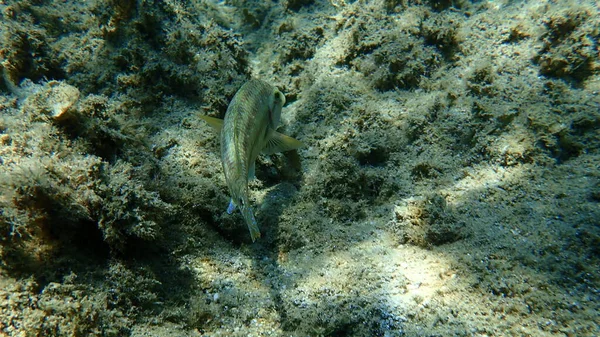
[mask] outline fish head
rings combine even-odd
[[[272,129],[276,129],[279,125],[281,117],[282,108],[286,101],[284,94],[279,91],[279,90],[275,88],[272,93],[268,98],[267,106],[269,115],[269,124]]]

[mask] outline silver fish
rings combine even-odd
[[[292,150],[296,149],[303,145],[300,141],[277,132],[275,128],[279,126],[282,108],[285,103],[285,96],[276,88],[261,80],[253,79],[244,84],[237,92],[228,106],[224,120],[206,116],[199,116],[220,133],[222,165],[231,198],[227,211],[229,215],[238,207],[247,224],[253,242],[261,236],[248,196],[248,181],[255,177],[255,162],[259,153],[270,154]]]

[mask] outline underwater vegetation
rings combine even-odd
[[[389,0],[347,1],[294,0],[280,1],[32,1],[0,1],[0,335],[17,336],[591,336],[600,334],[600,207],[600,63],[599,59],[600,17],[595,1],[457,1]],[[264,81],[278,100],[274,129],[304,144],[295,151],[256,156],[254,180],[249,181],[244,203],[250,204],[262,238],[250,237],[242,213],[225,211],[232,194],[221,163],[220,138],[200,116],[223,119],[237,91],[252,78]]]

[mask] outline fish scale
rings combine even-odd
[[[256,158],[260,153],[269,154],[297,149],[303,145],[300,141],[277,132],[276,129],[279,123],[282,107],[285,103],[285,96],[276,88],[264,81],[256,79],[252,79],[244,84],[234,96],[228,107],[224,120],[206,116],[199,116],[220,133],[221,151],[221,159],[226,182],[230,191],[231,200],[227,210],[230,215],[237,206],[240,211],[248,227],[253,242],[261,236],[260,231],[249,201],[248,181],[253,178]]]

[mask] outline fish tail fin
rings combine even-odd
[[[248,207],[244,207],[246,208],[240,208],[240,209],[245,220],[248,226],[249,231],[251,236],[252,242],[254,242],[261,237],[260,229],[259,228],[256,220],[253,213],[252,208]]]

